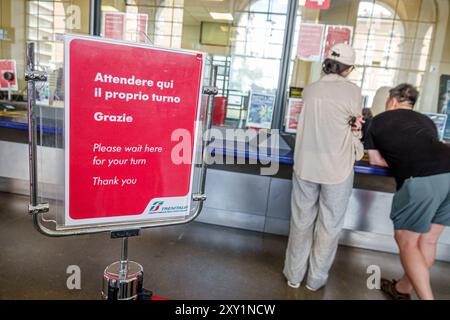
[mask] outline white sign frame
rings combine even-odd
[[[201,156],[197,151],[200,139],[201,131],[201,118],[203,87],[207,54],[202,52],[180,49],[163,48],[141,43],[134,43],[121,40],[91,36],[68,34],[64,36],[64,69],[65,89],[64,102],[65,100],[64,121],[64,140],[65,144],[64,155],[64,176],[65,180],[64,185],[64,215],[61,217],[57,216],[57,230],[66,230],[77,229],[83,227],[108,226],[112,227],[129,223],[136,223],[174,221],[174,219],[185,217],[185,219],[191,215],[192,198],[195,167],[197,162]],[[76,39],[129,46],[171,52],[195,55],[202,55],[202,61],[203,61],[197,109],[197,117],[194,129],[194,142],[192,158],[191,173],[189,191],[187,195],[181,199],[178,197],[159,199],[152,199],[143,213],[135,216],[125,216],[98,218],[93,218],[76,220],[71,218],[69,214],[70,196],[69,197],[70,175],[70,103],[70,52],[69,48],[70,42]],[[171,205],[177,205],[177,202],[187,200],[187,208],[184,214],[169,215],[167,214],[145,214],[153,202],[161,200],[167,201]]]

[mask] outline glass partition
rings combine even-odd
[[[333,1],[330,9],[321,11],[300,7],[295,24],[295,31],[288,84],[295,89],[303,88],[321,77],[322,62],[325,58],[325,48],[330,26],[338,26],[352,30],[352,36],[347,40],[355,49],[357,54],[356,67],[348,79],[361,87],[363,96],[365,97],[363,107],[371,108],[378,102],[373,100],[378,90],[392,87],[405,81],[417,86],[421,93],[417,108],[421,112],[445,112],[448,99],[439,93],[439,87],[446,87],[446,83],[441,83],[440,75],[450,74],[449,64],[450,32],[448,28],[449,14],[449,4],[432,0],[362,0],[358,1]],[[289,118],[296,119],[289,109],[289,101],[287,101],[285,111],[285,131],[295,133],[295,123],[289,129]],[[316,51],[318,55],[307,57],[305,53]],[[325,31],[321,34],[321,26]],[[441,89],[445,96],[446,91]],[[301,5],[305,2],[300,0]]]
[[[2,0],[0,14],[0,59],[15,60],[18,83],[18,88],[12,92],[12,96],[15,101],[19,100],[26,101],[26,85],[24,78],[26,55],[26,42],[32,41],[36,43],[36,59],[41,69],[49,72],[49,82],[39,91],[41,103],[50,106],[62,107],[61,96],[61,82],[63,54],[63,48],[57,41],[58,34],[71,33],[89,34],[90,0],[56,0],[52,1],[44,0]]]
[[[135,1],[121,2],[110,0],[102,0],[102,36],[134,41],[145,42],[160,46],[195,50],[209,53],[214,65],[218,67],[216,84],[219,88],[220,93],[216,100],[216,114],[213,125],[245,128],[249,117],[248,110],[252,103],[252,93],[269,97],[276,95],[280,71],[280,66],[283,50],[283,42],[286,25],[288,0],[252,0],[236,1],[232,0],[216,1],[188,0],[150,1]],[[271,128],[271,121],[265,122],[261,127]],[[258,113],[263,112],[256,107],[250,112]],[[266,107],[273,110],[273,104]],[[260,123],[254,123],[257,127]]]

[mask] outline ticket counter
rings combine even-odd
[[[280,167],[278,174],[274,176],[262,176],[257,165],[214,165],[208,172],[206,188],[208,197],[204,211],[198,220],[203,222],[281,235],[289,234],[291,185],[293,158],[292,147],[282,140],[279,152],[273,157],[273,161],[279,161]],[[388,252],[397,252],[397,247],[393,238],[393,226],[389,217],[393,195],[396,189],[395,181],[388,170],[371,166],[364,162],[357,162],[355,166],[355,177],[354,188],[346,216],[341,243],[351,246]],[[215,152],[229,158],[240,158],[247,161],[257,158],[258,154],[248,151],[251,147],[240,144],[240,148],[228,149],[221,147],[222,143],[216,143]],[[446,229],[440,241],[438,252],[438,259],[450,261],[450,230]]]

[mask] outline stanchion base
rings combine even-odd
[[[115,262],[107,267],[104,272],[102,294],[102,298],[106,300],[138,300],[143,290],[143,267],[139,264],[132,261],[128,261],[128,273],[124,276],[120,276],[119,272],[120,268],[120,262]]]

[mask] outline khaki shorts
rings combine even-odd
[[[430,231],[432,224],[436,224],[450,226],[450,173],[431,176],[411,178],[405,181],[404,185],[394,196],[391,213],[391,218],[394,224],[395,230],[406,230],[418,233],[426,233]]]

